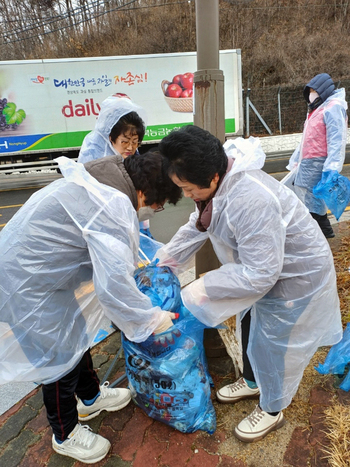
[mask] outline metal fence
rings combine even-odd
[[[244,136],[259,136],[301,133],[307,112],[307,105],[303,97],[303,85],[292,87],[280,86],[246,89],[243,90],[244,115]],[[337,83],[338,87],[344,87],[346,91],[348,104],[350,103],[350,79]]]

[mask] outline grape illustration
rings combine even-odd
[[[26,116],[26,115],[23,109],[17,110],[15,103],[9,102],[6,98],[0,99],[0,131],[9,130],[16,130],[22,122]]]

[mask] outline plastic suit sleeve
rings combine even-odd
[[[236,314],[250,307],[261,298],[266,295],[277,282],[283,267],[285,232],[285,226],[281,218],[279,201],[270,199],[266,204],[266,199],[254,198],[246,201],[249,208],[240,218],[239,224],[232,219],[226,219],[232,230],[234,225],[240,225],[234,233],[237,242],[239,262],[228,262],[216,270],[211,271],[183,289],[182,296],[185,305],[195,317],[208,326],[216,326]],[[215,250],[215,238],[211,239]],[[234,209],[228,210],[234,213]]]
[[[134,270],[132,253],[127,243],[127,239],[119,239],[106,233],[86,230],[82,232],[87,243],[93,266],[93,280],[96,294],[106,316],[114,322],[125,334],[128,339],[135,342],[141,342],[147,339],[169,316],[158,307],[153,307],[149,298],[138,290],[133,275]]]
[[[108,138],[107,138],[98,131],[94,130],[86,136],[81,147],[78,158],[78,162],[83,163],[83,164],[88,162],[94,160],[104,157],[117,154],[110,142]]]
[[[290,158],[288,165],[286,166],[287,170],[291,171],[298,165],[300,157],[300,143],[295,150]]]
[[[323,171],[336,171],[341,172],[345,157],[346,135],[347,118],[345,109],[340,104],[336,104],[327,108],[324,115],[324,121],[326,126],[327,144],[327,157],[323,167]]]
[[[189,266],[189,262],[205,242],[208,238],[208,232],[201,232],[194,226],[198,217],[198,209],[195,212],[191,214],[188,223],[181,227],[178,231],[168,243],[158,250],[154,259],[159,259],[158,266],[168,266],[176,275],[187,270]]]

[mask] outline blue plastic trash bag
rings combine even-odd
[[[323,172],[321,181],[313,188],[313,194],[318,198],[322,199],[338,221],[344,211],[350,200],[350,181],[345,177],[341,175],[336,171],[330,171],[328,172]]]
[[[180,294],[180,285],[178,279],[169,268],[150,265],[135,272],[135,278],[139,289],[150,297],[153,305],[160,305],[162,309],[178,313],[180,317],[173,326],[163,333],[150,336],[145,342],[139,343],[131,342],[122,334],[122,340],[126,364],[126,371],[133,400],[147,415],[172,427],[184,433],[190,433],[200,429],[211,434],[216,430],[216,414],[212,404],[210,387],[211,379],[208,372],[203,343],[203,332],[205,326],[194,317],[182,304]]]
[[[154,239],[154,238],[151,233],[149,228],[140,228],[140,233],[141,233],[146,236],[152,239]]]
[[[327,374],[344,375],[350,362],[350,323],[348,323],[346,328],[343,334],[342,340],[331,348],[327,356],[323,365],[319,364],[315,369],[321,374]],[[350,387],[350,372],[348,372],[344,379],[339,387],[345,391],[349,391]]]
[[[139,257],[143,262],[150,263],[155,255],[159,248],[163,246],[163,243],[157,241],[152,237],[150,237],[142,233],[141,229],[140,231],[140,244]]]
[[[153,263],[145,267],[136,270],[134,276],[138,289],[151,299],[153,306],[160,306],[164,311],[182,312],[181,307],[181,298],[180,294],[181,290],[181,286],[178,279],[168,267],[159,267]]]

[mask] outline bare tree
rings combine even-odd
[[[11,0],[0,0],[1,60],[16,59],[117,55],[190,51],[196,50],[195,11],[195,0]],[[275,85],[302,83],[315,73],[326,71],[338,79],[350,76],[350,37],[348,33],[350,25],[350,0],[239,0],[219,0],[220,12],[220,49],[241,48],[244,82],[249,81],[251,86],[261,87]]]

